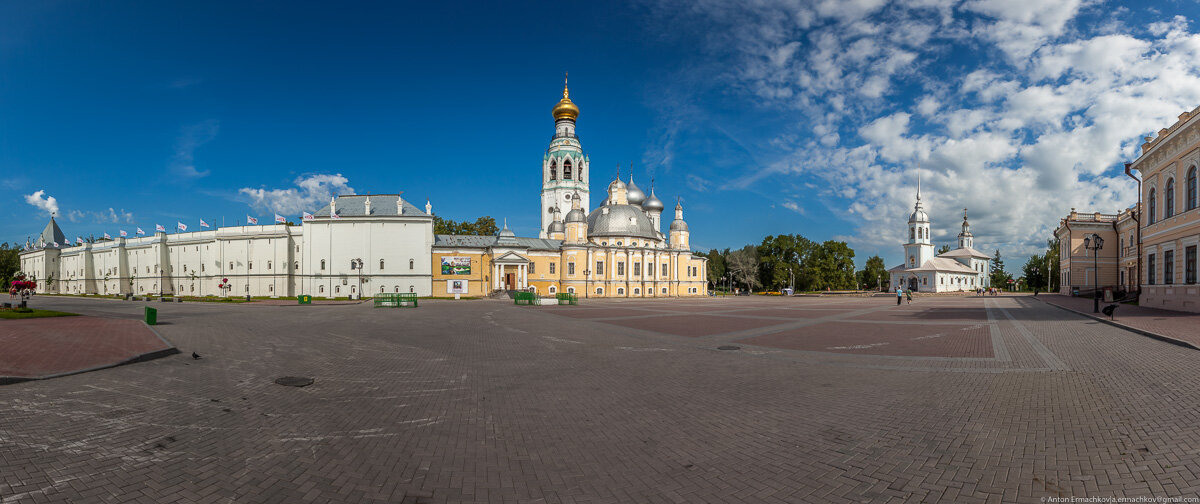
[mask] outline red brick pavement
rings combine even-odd
[[[701,315],[665,315],[651,318],[607,320],[606,323],[647,330],[680,336],[694,337],[711,335],[780,324],[780,320],[724,317]]]
[[[76,316],[64,317],[0,321],[0,378],[36,378],[65,374],[115,365],[152,353],[174,348],[139,320]]]
[[[1149,332],[1159,337],[1173,340],[1200,349],[1200,314],[1142,307],[1131,305],[1121,305],[1115,312],[1115,325],[1139,332]],[[1091,317],[1099,317],[1108,322],[1110,318],[1099,314],[1093,315],[1094,302],[1091,298],[1065,296],[1061,295],[1039,295],[1035,299]],[[1101,308],[1111,303],[1101,302]]]
[[[739,340],[742,343],[774,348],[854,354],[973,358],[993,358],[992,342],[985,324],[928,326],[922,325],[900,325],[853,323],[839,321],[822,323],[816,325]]]

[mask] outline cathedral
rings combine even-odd
[[[434,216],[428,200],[422,209],[398,194],[338,195],[294,226],[279,215],[275,224],[221,227],[188,232],[181,222],[172,234],[160,225],[148,236],[138,227],[136,233],[87,242],[80,237],[70,240],[52,218],[41,234],[20,253],[21,270],[40,282],[40,292],[88,295],[167,295],[209,297],[289,297],[306,294],[318,298],[364,298],[376,293],[413,293],[423,296],[480,296],[502,291],[532,291],[544,296],[570,292],[581,297],[660,297],[707,295],[707,258],[692,253],[682,205],[677,203],[666,235],[662,230],[663,203],[653,191],[648,196],[629,178],[628,184],[618,176],[609,184],[599,207],[590,207],[590,163],[574,131],[579,112],[564,83],[562,99],[551,109],[556,129],[541,162],[540,229],[538,238],[519,237],[506,226],[495,236],[435,235]],[[538,177],[530,172],[531,185]]]
[[[945,292],[968,291],[990,287],[990,256],[973,248],[973,238],[965,208],[958,240],[958,247],[936,256],[931,238],[929,216],[924,210],[921,200],[919,174],[918,176],[916,203],[908,221],[908,241],[904,245],[906,262],[889,270],[892,287],[910,289],[916,292]]]

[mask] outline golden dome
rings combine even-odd
[[[564,78],[564,84],[563,97],[555,106],[552,110],[552,114],[555,120],[562,119],[568,119],[575,121],[579,114],[579,108],[569,99],[569,91],[567,85],[566,78]]]

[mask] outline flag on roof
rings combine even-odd
[[[308,221],[310,220],[314,220],[314,215],[307,212],[302,212],[302,220]]]
[[[84,242],[84,241],[81,237],[77,237],[76,242],[78,244],[83,244]]]
[[[258,223],[258,219],[247,215],[247,220],[248,224],[257,225]]]
[[[103,238],[107,240],[111,240],[112,239],[110,235],[109,234],[105,232],[104,234],[103,232]]]
[[[200,219],[200,224],[201,228],[206,228],[210,227],[209,224],[202,219]]]
[[[56,249],[57,248],[60,246],[58,242],[54,240],[53,245]]]
[[[277,223],[286,223],[286,219],[282,216],[278,214],[274,214],[274,221]]]
[[[181,221],[177,221],[177,229],[180,231],[185,231],[187,230],[187,226],[183,223]]]
[[[119,235],[122,237],[126,237],[128,236],[126,231],[122,229],[123,230],[119,230]]]
[[[139,227],[137,227],[136,230],[136,234],[140,235],[144,235],[146,234],[144,230],[143,230]]]
[[[165,227],[160,224],[156,224],[156,232],[166,232],[165,229]]]

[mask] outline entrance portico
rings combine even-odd
[[[508,252],[497,258],[492,262],[493,274],[493,290],[521,290],[526,288],[528,284],[528,271],[529,259],[515,252]]]

